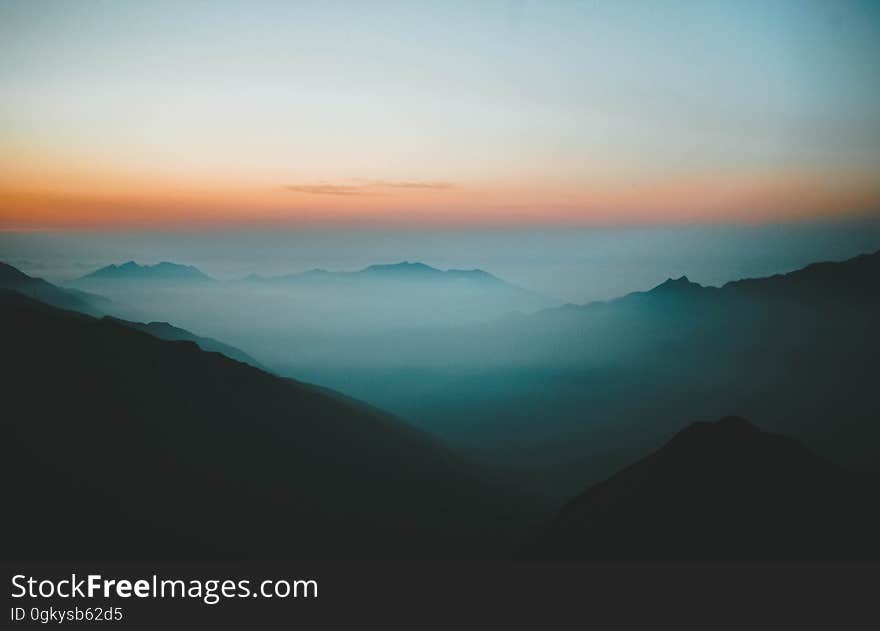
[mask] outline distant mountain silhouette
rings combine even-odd
[[[716,300],[739,300],[745,298],[792,302],[808,301],[838,304],[830,301],[843,301],[844,304],[877,297],[878,281],[880,277],[880,251],[870,254],[863,254],[845,261],[815,263],[789,273],[760,278],[751,278],[728,282],[720,288],[699,285],[690,281],[686,276],[666,281],[646,292],[636,292],[612,301],[582,305],[579,309],[588,310],[600,306],[630,301],[646,296],[710,296]]]
[[[272,375],[217,354],[204,352],[191,342],[168,342],[118,322],[56,309],[12,291],[1,290],[0,339],[5,364],[0,463],[7,510],[3,525],[4,559],[25,558],[312,558],[464,556],[491,556],[522,511],[521,497],[495,484],[426,435],[383,412],[336,393]]]
[[[401,279],[417,278],[421,279],[428,278],[448,280],[456,279],[461,280],[508,284],[489,273],[479,269],[464,270],[456,269],[440,270],[419,262],[411,262],[405,261],[397,264],[386,264],[372,265],[362,270],[360,274],[385,277],[393,277]]]
[[[275,310],[291,309],[300,317],[318,322],[317,329],[327,336],[316,343],[321,348],[340,348],[337,340],[358,338],[354,333],[369,329],[385,331],[488,321],[513,312],[529,313],[560,304],[558,300],[510,283],[480,269],[455,269],[441,270],[419,262],[405,262],[372,265],[357,271],[331,271],[316,269],[301,273],[269,277],[254,275],[230,284],[241,290],[255,292],[246,300],[253,302],[263,301]],[[315,337],[305,340],[287,342],[293,348],[301,349],[314,345]],[[347,363],[347,357],[334,358],[334,363]],[[280,333],[278,338],[284,340],[292,331]],[[292,301],[285,305],[282,296]]]
[[[680,432],[659,450],[591,488],[564,506],[557,516],[533,536],[526,548],[530,556],[559,559],[654,560],[776,560],[877,559],[878,555],[878,489],[862,477],[846,471],[814,454],[798,441],[762,431],[741,418],[727,417],[713,423],[694,423]]]
[[[102,296],[77,290],[60,288],[40,278],[31,277],[10,265],[0,262],[0,289],[14,290],[38,300],[59,308],[76,311],[93,315],[100,315],[107,312],[111,305],[110,301]]]
[[[691,282],[685,275],[677,279],[669,279],[652,289],[650,293],[656,294],[665,293],[670,293],[683,294],[687,292],[699,291],[705,288],[697,283]]]
[[[494,284],[511,288],[516,287],[481,269],[464,270],[458,269],[441,270],[419,262],[404,261],[399,263],[371,265],[358,271],[331,271],[316,269],[301,273],[270,277],[254,275],[249,276],[245,280],[262,282],[345,281],[363,282],[368,280],[405,281],[467,281],[478,283]]]
[[[427,325],[487,321],[511,312],[532,312],[560,304],[557,300],[504,281],[482,270],[440,270],[421,263],[406,262],[387,265],[373,265],[358,271],[338,272],[315,269],[302,273],[265,277],[254,274],[238,280],[219,282],[206,276],[195,268],[168,263],[145,267],[129,261],[122,265],[110,265],[69,283],[73,286],[98,291],[128,308],[115,313],[125,319],[167,321],[198,328],[221,312],[225,314],[222,337],[229,335],[261,357],[279,354],[286,358],[295,355],[285,351],[296,349],[296,356],[307,356],[310,349],[334,347],[334,341],[368,329],[379,330],[420,327]],[[270,330],[265,325],[270,313],[280,315],[272,324],[277,328]],[[251,319],[242,314],[251,309],[256,317]],[[291,317],[281,319],[288,311]]]
[[[140,265],[132,261],[118,265],[112,264],[94,271],[72,282],[77,283],[83,283],[93,281],[145,281],[143,280],[174,282],[209,282],[214,280],[195,267],[168,262],[161,262],[154,265]]]

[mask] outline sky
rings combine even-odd
[[[880,202],[880,3],[800,1],[462,2],[124,1],[0,1],[0,230],[119,230],[406,227],[647,226],[704,223],[752,224],[877,213]]]

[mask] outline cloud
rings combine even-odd
[[[355,184],[342,184],[325,182],[309,184],[297,184],[287,185],[283,187],[288,191],[296,193],[314,195],[358,196],[387,194],[391,191],[398,190],[445,190],[453,188],[453,184],[447,182],[411,180],[399,181],[373,180],[353,180],[361,183]]]
[[[302,184],[298,185],[288,185],[284,188],[291,192],[316,195],[337,195],[348,196],[367,195],[372,194],[362,186],[350,185],[326,184]]]
[[[377,180],[372,182],[372,186],[381,188],[404,189],[428,189],[441,190],[454,188],[451,183],[439,181],[391,181]]]

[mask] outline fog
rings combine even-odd
[[[25,272],[67,286],[95,292],[113,300],[113,315],[137,321],[164,321],[239,347],[280,372],[338,387],[350,383],[347,370],[365,371],[419,367],[462,370],[513,361],[503,346],[490,352],[468,340],[471,335],[484,342],[500,329],[492,323],[560,305],[610,299],[684,275],[701,284],[716,285],[741,278],[786,272],[818,260],[839,260],[880,248],[880,218],[838,220],[755,226],[689,226],[552,229],[425,231],[384,230],[95,233],[0,233],[0,258]],[[76,281],[99,267],[131,260],[144,265],[164,261],[196,266],[218,282],[197,283]],[[494,276],[450,278],[416,275],[299,274],[317,268],[343,273],[401,261],[422,262],[440,269],[484,270]],[[470,327],[474,332],[463,336],[457,327]]]
[[[165,260],[194,265],[219,280],[239,278],[252,274],[281,275],[313,269],[354,270],[378,263],[420,261],[439,268],[480,268],[514,284],[575,304],[606,299],[655,285],[670,277],[685,275],[698,283],[715,285],[747,276],[761,276],[795,269],[816,260],[839,260],[880,247],[880,217],[815,221],[756,226],[675,226],[651,227],[448,230],[395,230],[369,229],[181,232],[0,233],[0,254],[3,260],[28,273],[54,281],[69,280],[108,264],[134,260],[140,263],[154,263]]]
[[[513,286],[496,279],[417,279],[356,278],[331,278],[299,282],[289,279],[194,282],[79,280],[63,284],[110,298],[114,315],[133,321],[165,321],[237,346],[259,359],[262,363],[286,372],[293,365],[308,371],[331,364],[339,368],[441,362],[436,345],[440,333],[516,315],[560,305],[558,300]]]
[[[389,411],[437,435],[451,446],[528,484],[537,476],[543,480],[540,492],[562,497],[659,444],[685,422],[741,412],[759,424],[805,437],[814,446],[864,462],[867,439],[844,444],[821,423],[830,401],[851,397],[839,422],[869,429],[873,404],[845,393],[859,390],[876,355],[876,284],[861,285],[863,276],[844,267],[837,279],[860,304],[846,305],[809,293],[783,309],[749,295],[706,290],[682,280],[653,293],[581,308],[564,303],[586,303],[651,289],[672,276],[715,287],[731,280],[788,272],[815,261],[840,260],[880,249],[880,221],[868,219],[750,227],[710,226],[525,231],[407,232],[143,233],[0,234],[0,259],[36,276],[109,298],[108,314],[140,322],[163,321],[236,347],[276,374],[329,387]],[[80,278],[100,267],[132,260],[144,265],[164,261],[196,266],[213,279]]]

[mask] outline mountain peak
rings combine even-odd
[[[658,287],[684,287],[690,285],[697,285],[691,282],[686,275],[683,275],[675,279],[670,277]]]
[[[863,480],[819,456],[793,438],[763,431],[740,417],[726,417],[717,421],[691,424],[657,450],[582,493],[564,507],[532,540],[537,555],[551,558],[667,560],[714,559],[838,558],[864,554],[865,546],[875,546],[876,508],[865,504]]]
[[[184,280],[188,281],[195,280],[203,281],[212,279],[197,268],[193,266],[179,264],[167,261],[163,261],[153,265],[141,265],[132,260],[118,265],[114,264],[107,265],[84,276],[79,280],[148,280]]]
[[[700,284],[690,281],[687,276],[683,275],[677,279],[669,278],[667,280],[653,288],[650,292],[672,292],[691,291],[704,288]]]
[[[439,273],[442,271],[420,262],[416,262],[402,261],[403,262],[388,264],[377,264],[371,265],[361,271],[368,273]]]
[[[695,422],[678,432],[670,441],[670,445],[677,443],[693,441],[716,440],[716,439],[726,441],[741,438],[749,439],[765,433],[747,420],[738,416],[727,416],[713,422]]]
[[[466,275],[471,277],[498,280],[497,277],[490,273],[478,268],[474,268],[472,269],[451,269],[447,270],[447,273],[459,275]]]

